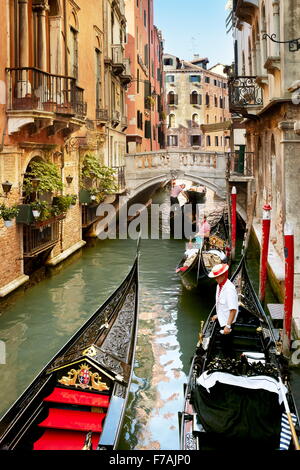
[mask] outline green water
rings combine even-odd
[[[153,450],[158,449],[167,450],[178,449],[178,412],[183,408],[183,386],[186,381],[199,330],[201,320],[206,318],[214,302],[214,298],[203,298],[185,291],[175,271],[177,262],[181,259],[185,244],[183,240],[143,240],[141,247],[140,272],[140,300],[139,329],[135,365],[124,428],[119,449]],[[43,281],[23,294],[12,298],[0,315],[0,338],[6,344],[6,364],[1,366],[0,412],[1,416],[20,395],[49,360],[97,309],[122,281],[131,267],[135,255],[136,245],[135,240],[108,240],[95,242],[93,247],[85,248],[82,256],[53,277]],[[206,212],[220,203],[211,198],[204,208]],[[157,195],[157,203],[167,199],[167,193],[162,192]]]

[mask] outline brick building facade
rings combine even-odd
[[[132,76],[132,82],[127,91],[128,124],[127,135],[127,153],[132,153],[158,150],[164,147],[164,86],[162,70],[163,48],[163,42],[161,32],[153,25],[153,0],[126,0],[127,35],[126,54],[130,61]]]

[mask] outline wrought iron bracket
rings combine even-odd
[[[280,44],[289,44],[289,51],[292,52],[297,52],[299,49],[300,51],[300,38],[287,41],[279,41],[274,38],[276,38],[276,34],[275,33],[270,36],[269,34],[265,33],[261,38],[266,40],[268,38],[273,42]]]

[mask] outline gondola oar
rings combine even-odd
[[[281,377],[279,375],[279,381],[281,389],[281,392],[283,399],[285,409],[289,424],[291,431],[294,444],[296,450],[300,451],[300,446],[298,437],[295,428],[292,418],[289,406],[287,401],[285,392],[283,387],[284,387]]]

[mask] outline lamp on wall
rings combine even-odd
[[[30,181],[34,190],[37,191],[40,181],[40,179],[36,177],[34,179],[33,177]]]
[[[66,178],[66,180],[69,186],[72,182],[73,180],[73,177],[70,175],[69,174]]]
[[[5,181],[7,182],[2,183],[2,187],[5,194],[6,195],[3,197],[7,197],[9,192],[10,192],[12,187],[12,183],[8,182],[10,181]]]

